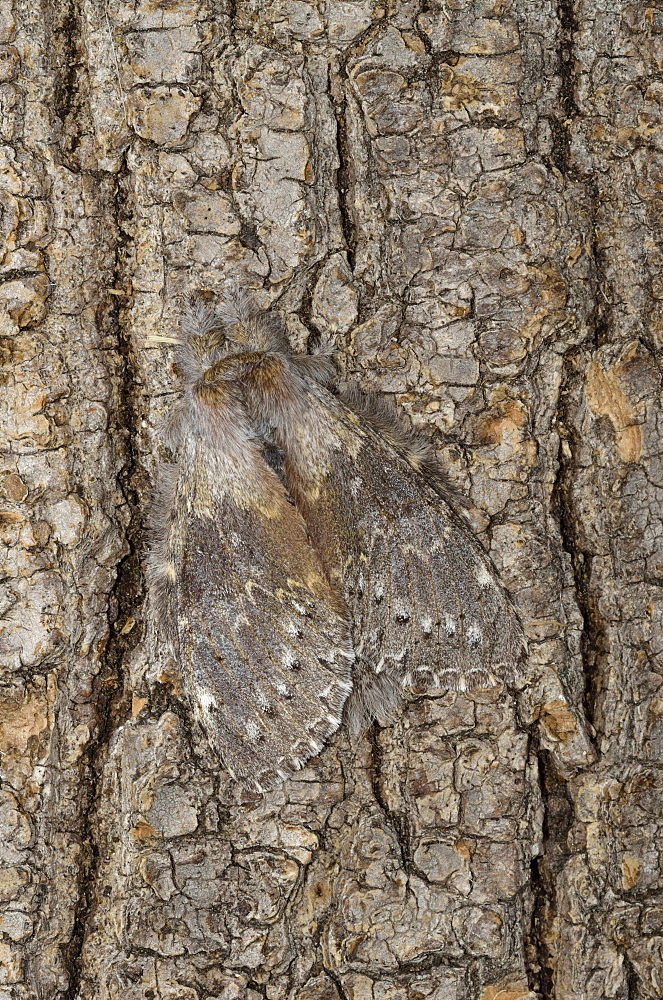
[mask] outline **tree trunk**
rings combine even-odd
[[[657,0],[452,0],[415,5],[407,0],[0,0],[3,261],[0,308],[6,371],[2,401],[5,437],[0,483],[4,540],[0,809],[0,1000],[259,1000],[481,1000],[642,998],[663,996],[661,589],[663,575],[660,380],[663,5]],[[432,440],[454,483],[469,497],[473,523],[515,599],[531,640],[525,689],[410,700],[396,723],[351,742],[343,729],[303,773],[264,796],[246,796],[230,780],[191,721],[176,666],[163,651],[144,592],[144,511],[160,450],[155,429],[174,396],[167,349],[147,337],[175,330],[183,295],[198,288],[221,294],[228,280],[253,288],[261,305],[278,301],[295,347],[331,339],[347,377],[395,397]]]

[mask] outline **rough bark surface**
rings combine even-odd
[[[0,215],[4,245],[0,266],[3,444],[0,483],[3,554],[0,714],[0,1000],[404,1000],[653,999],[663,995],[663,808],[661,335],[663,330],[660,224],[663,205],[663,3],[643,0],[402,0],[0,0]],[[167,350],[146,339],[174,329],[182,295],[194,289],[221,291],[230,277],[254,288],[261,303],[279,301],[295,346],[333,339],[348,377],[398,398],[417,426],[428,429],[527,625],[532,652],[525,691],[421,698],[410,703],[397,723],[351,745],[343,731],[298,778],[262,798],[238,794],[190,722],[176,667],[162,652],[143,593],[143,516],[158,453],[155,429],[173,394]]]

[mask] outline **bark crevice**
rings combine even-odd
[[[83,952],[90,913],[98,901],[96,887],[102,852],[100,844],[99,801],[102,792],[109,745],[113,733],[131,717],[131,692],[126,688],[125,666],[133,650],[141,642],[142,630],[138,615],[146,594],[140,556],[144,549],[143,502],[136,492],[134,481],[141,473],[142,465],[136,444],[140,414],[140,394],[135,378],[135,362],[132,342],[126,333],[122,317],[124,305],[130,294],[130,279],[125,270],[124,261],[127,240],[122,223],[126,210],[122,187],[126,172],[124,167],[115,177],[111,225],[116,234],[115,259],[108,290],[102,294],[95,318],[99,331],[116,344],[116,356],[122,360],[116,370],[119,376],[115,392],[116,407],[110,428],[122,463],[118,472],[119,490],[130,513],[125,532],[126,553],[119,562],[115,582],[109,596],[108,641],[100,658],[100,669],[94,681],[93,700],[96,716],[96,731],[86,750],[81,766],[85,779],[80,781],[85,797],[81,812],[80,839],[85,848],[79,894],[70,941],[63,948],[70,979],[66,1000],[77,1000],[83,977]]]

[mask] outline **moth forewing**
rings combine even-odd
[[[178,422],[178,463],[170,469],[160,491],[162,507],[151,556],[152,578],[157,583],[166,617],[172,617],[178,657],[191,707],[229,770],[245,783],[264,791],[303,765],[339,725],[344,703],[351,689],[352,644],[342,596],[329,584],[300,513],[289,499],[281,481],[263,457],[261,444],[242,404],[238,382],[206,379],[204,374],[184,391],[188,401]]]

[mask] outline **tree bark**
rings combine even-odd
[[[663,996],[661,587],[663,574],[660,380],[663,5],[622,0],[402,0],[0,0],[0,192],[4,241],[0,290],[4,442],[0,480],[4,550],[0,707],[0,1000],[280,1000],[520,1000],[631,1000]],[[351,743],[343,730],[300,775],[263,797],[240,793],[192,725],[176,666],[163,651],[144,592],[144,512],[160,451],[156,427],[175,396],[167,349],[147,337],[175,330],[183,296],[198,288],[221,294],[229,279],[283,310],[294,347],[332,340],[345,375],[395,398],[430,436],[452,480],[469,499],[473,524],[513,594],[531,641],[525,689],[414,698],[395,723]]]

